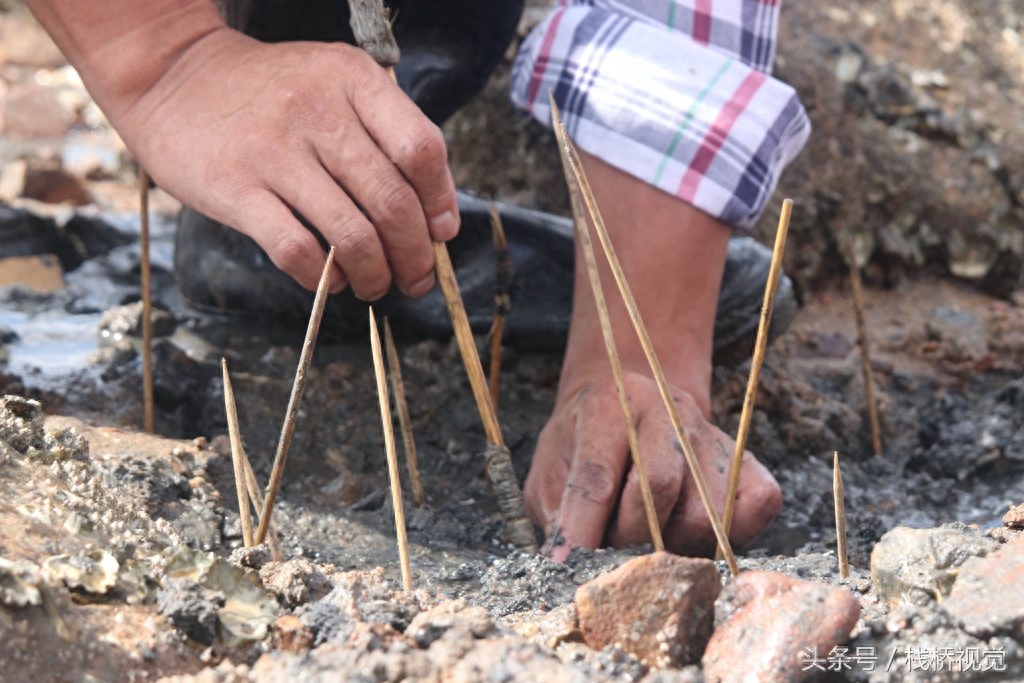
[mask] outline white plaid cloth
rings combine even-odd
[[[769,75],[774,56],[779,0],[563,0],[526,39],[514,64],[511,89],[513,102],[550,126],[549,90],[553,93],[570,136],[584,150],[738,228],[752,228],[774,190],[780,173],[802,148],[810,132],[810,122],[794,90]]]

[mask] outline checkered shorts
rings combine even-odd
[[[779,0],[563,0],[526,39],[515,62],[511,89],[514,102],[550,126],[549,90],[553,93],[569,133],[580,148],[738,228],[752,228],[774,190],[780,173],[802,148],[810,132],[810,123],[794,89],[769,76],[775,52]]]

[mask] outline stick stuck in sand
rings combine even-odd
[[[510,291],[513,277],[513,266],[503,225],[497,208],[493,203],[489,205],[495,253],[495,286],[493,322],[490,334],[490,366],[489,383],[492,403],[496,411],[499,404],[501,363],[503,347],[503,337],[506,319],[511,307]]]
[[[425,503],[425,499],[418,466],[417,453],[401,368],[401,362],[394,340],[388,318],[384,317],[384,329],[385,349],[388,371],[402,434],[403,444],[410,476],[410,485],[415,506],[422,507]]]
[[[563,159],[569,166],[581,192],[590,221],[583,225],[593,224],[604,252],[650,368],[688,466],[698,490],[699,495],[716,537],[723,550],[727,565],[734,575],[739,572],[735,557],[719,516],[713,505],[708,488],[695,451],[683,428],[664,373],[629,286],[617,257],[588,181],[582,169],[582,163],[564,128],[553,96],[549,93],[555,130],[558,138]]]
[[[255,540],[256,544],[264,543],[266,538],[274,507],[281,483],[298,412],[305,386],[306,376],[311,362],[327,299],[329,284],[329,276],[334,259],[335,249],[332,245],[326,258],[317,289],[284,420],[267,489],[264,513],[260,518]]]
[[[761,369],[763,364],[768,343],[771,320],[788,232],[793,202],[788,198],[783,201],[775,241],[754,350],[730,469],[723,518],[723,522],[726,534],[730,531],[744,453],[755,406]]]
[[[849,274],[853,298],[858,336],[858,343],[861,353],[867,405],[873,451],[875,456],[881,456],[883,451],[880,424],[875,392],[874,380],[864,307],[861,274],[854,250],[850,249]]]
[[[849,566],[847,550],[847,543],[846,520],[844,498],[844,492],[838,451],[834,451],[834,469],[833,486],[837,543],[837,549],[838,567],[841,578],[849,578]]]
[[[149,176],[140,166],[138,175],[140,208],[140,256],[143,346],[142,354],[143,366],[143,392],[144,432],[152,434],[155,429],[152,346],[153,348],[151,270],[149,216]]]
[[[412,582],[402,496],[397,459],[394,431],[381,343],[373,308],[369,308],[371,345],[384,439],[387,464],[401,568],[403,586],[406,591],[412,591]]]
[[[252,547],[254,538],[251,513],[242,458],[242,447],[235,400],[226,359],[222,357],[221,361],[225,407],[226,412],[233,469],[240,515],[244,547]]]

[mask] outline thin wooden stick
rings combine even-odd
[[[783,200],[769,273],[765,289],[764,298],[746,390],[729,474],[723,519],[726,535],[730,532],[744,454],[757,396],[760,375],[768,343],[770,325],[781,269],[792,209],[792,199]]]
[[[264,497],[244,446],[240,451],[249,498],[259,517],[262,517],[264,509]],[[271,523],[268,529],[267,542],[271,552],[272,560],[277,561],[282,561],[286,559],[277,536],[275,526]]]
[[[876,456],[882,456],[883,448],[878,411],[875,393],[874,381],[869,342],[865,317],[860,268],[856,261],[856,256],[851,249],[849,268],[849,273],[853,298],[858,336],[858,342],[861,353],[865,386],[867,407],[871,433],[873,451]]]
[[[371,345],[384,439],[390,485],[395,522],[403,585],[405,591],[412,591],[412,582],[402,496],[396,452],[394,431],[380,338],[372,305],[369,310]]]
[[[488,444],[485,456],[485,468],[496,494],[498,506],[505,520],[509,540],[517,547],[529,551],[536,551],[537,545],[532,525],[526,516],[522,494],[511,459],[511,454],[504,441],[494,405],[491,400],[487,383],[446,245],[442,242],[433,241],[436,274],[452,321],[456,339],[483,425]],[[397,80],[393,66],[388,65],[387,70],[392,79]]]
[[[664,550],[664,543],[650,485],[641,455],[635,423],[633,419],[624,382],[620,358],[615,344],[614,335],[601,282],[592,242],[586,223],[587,219],[583,209],[579,187],[567,162],[567,157],[563,154],[563,169],[569,190],[575,225],[584,256],[590,284],[598,312],[602,335],[614,377],[617,395],[625,423],[632,461],[639,486],[654,550],[659,552]]]
[[[267,489],[264,513],[260,518],[255,539],[257,545],[265,541],[282,479],[295,426],[296,419],[305,386],[306,375],[310,366],[328,295],[329,277],[334,258],[335,248],[331,246],[326,259],[318,285],[285,416],[277,448]]]
[[[410,479],[411,487],[414,503],[418,507],[422,507],[425,503],[424,494],[419,472],[416,448],[401,368],[400,358],[394,340],[388,318],[384,317],[384,335],[388,372],[398,414]]]
[[[724,548],[725,560],[731,572],[736,575],[739,571],[735,557],[712,501],[695,451],[683,428],[664,373],[616,254],[591,188],[582,168],[582,163],[564,128],[553,96],[549,93],[555,130],[558,137],[563,158],[568,164],[581,191],[590,221],[583,225],[593,224],[635,330],[650,367],[679,443],[698,490],[699,495],[719,544]]]
[[[496,260],[496,268],[493,323],[490,335],[491,341],[489,383],[492,403],[496,410],[499,404],[501,363],[503,347],[503,335],[507,316],[511,307],[510,292],[513,267],[501,218],[496,207],[492,202],[489,206]]]
[[[834,451],[834,469],[833,486],[837,543],[837,551],[838,565],[840,576],[845,579],[849,577],[849,566],[847,550],[847,542],[846,519],[844,501],[844,492],[838,451]]]
[[[144,432],[152,434],[155,428],[154,407],[153,362],[152,354],[153,340],[152,317],[152,298],[149,211],[149,176],[140,165],[138,173],[140,209],[140,256],[143,348],[142,352],[143,366],[143,392]]]
[[[244,467],[242,463],[242,447],[235,399],[228,371],[227,361],[223,356],[221,360],[223,383],[223,389],[234,475],[240,515],[244,547],[250,547],[254,545],[253,529],[250,505],[245,480]]]

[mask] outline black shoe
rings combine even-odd
[[[175,268],[179,287],[188,301],[199,308],[239,314],[268,316],[301,325],[311,307],[312,295],[279,270],[250,238],[185,208],[176,235]],[[505,333],[508,344],[524,349],[549,350],[564,348],[571,311],[574,254],[571,221],[561,217],[497,203],[509,244],[514,270],[510,293],[512,302]],[[730,240],[715,326],[715,363],[734,364],[749,355],[755,337],[772,251],[750,238],[743,237]],[[470,322],[475,332],[482,335],[490,329],[494,309],[495,261],[488,203],[459,192],[462,228],[449,247]],[[407,339],[448,338],[452,327],[441,292],[436,288],[423,297],[413,300],[393,291],[374,305],[379,312],[390,317],[396,334]],[[366,334],[366,305],[347,292],[330,298],[322,327],[325,335],[346,337]],[[774,338],[788,327],[797,309],[791,281],[782,275],[777,293],[771,331]]]

